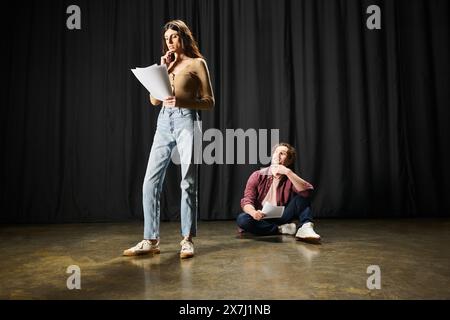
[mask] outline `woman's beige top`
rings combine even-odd
[[[215,103],[208,69],[205,60],[200,58],[196,58],[187,65],[187,66],[180,70],[177,74],[169,73],[169,77],[172,87],[174,96],[176,97],[176,107],[179,107],[195,109],[211,109]],[[158,105],[162,102],[151,96],[150,97],[151,103],[154,105]]]

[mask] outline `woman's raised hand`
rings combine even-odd
[[[172,62],[176,60],[176,54],[172,51],[167,51],[165,55],[163,56],[161,56],[161,65],[166,65],[168,67]]]

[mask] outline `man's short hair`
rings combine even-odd
[[[283,142],[275,145],[272,150],[272,156],[278,147],[283,146],[287,148],[287,159],[289,163],[290,164],[285,167],[293,168],[295,163],[296,157],[296,151],[294,147],[287,143]]]

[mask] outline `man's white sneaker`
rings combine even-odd
[[[295,235],[297,230],[296,225],[295,223],[291,223],[287,224],[284,224],[279,226],[278,229],[281,234],[294,235]]]
[[[183,239],[180,243],[181,247],[180,256],[180,258],[184,259],[186,258],[190,258],[194,256],[194,246],[192,241],[185,239]]]
[[[134,256],[153,253],[154,254],[159,254],[160,252],[159,244],[159,240],[154,244],[149,240],[143,240],[140,242],[135,246],[126,250],[124,250],[123,255],[126,256]]]
[[[295,236],[297,240],[301,240],[305,241],[316,242],[320,241],[320,235],[319,235],[315,232],[313,228],[314,224],[311,222],[307,222],[302,225],[298,230]]]

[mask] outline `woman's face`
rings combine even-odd
[[[178,32],[174,30],[170,29],[168,29],[164,34],[166,44],[169,51],[176,52],[178,53],[182,51],[181,39]]]
[[[285,165],[283,166],[289,165],[288,160],[288,148],[285,146],[280,146],[276,148],[272,156],[272,164],[276,164]]]

